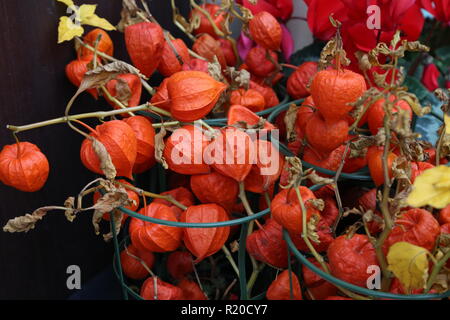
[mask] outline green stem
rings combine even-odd
[[[236,264],[230,252],[226,246],[224,245],[222,248],[222,250],[224,253],[226,257],[230,263],[237,276],[239,277],[239,269]]]
[[[66,123],[75,120],[90,118],[95,118],[102,119],[110,116],[117,115],[121,114],[125,112],[132,112],[153,109],[147,104],[143,105],[124,109],[120,110],[104,111],[87,113],[62,117],[44,121],[26,125],[21,126],[7,125],[6,128],[16,133],[21,132],[33,129],[57,124]]]

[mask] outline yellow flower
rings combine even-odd
[[[80,25],[89,25],[107,30],[115,30],[115,27],[111,24],[105,19],[98,17],[95,13],[97,5],[82,5],[78,7],[74,4],[72,0],[56,0],[65,4],[76,14],[72,17],[68,17],[66,16],[60,17],[60,21],[58,29],[58,43],[71,40],[75,37],[80,36],[84,33],[84,28]]]
[[[415,207],[421,207],[427,205],[429,205],[435,208],[441,209],[450,204],[450,167],[444,166],[437,166],[439,167],[432,168],[425,171],[414,180],[413,191],[408,195],[407,201],[408,205]]]

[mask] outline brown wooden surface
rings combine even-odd
[[[64,68],[75,56],[72,43],[57,44],[57,28],[59,16],[65,15],[66,6],[53,0],[0,0],[0,39],[2,55],[0,63],[0,147],[15,142],[10,132],[5,128],[6,124],[21,125],[62,116],[66,104],[76,90],[65,77]],[[66,289],[66,268],[73,264],[81,266],[82,282],[86,282],[112,261],[113,244],[105,244],[102,239],[94,234],[90,213],[81,214],[71,225],[62,214],[50,214],[27,234],[7,234],[0,231],[0,299],[63,299],[73,292]],[[48,205],[61,205],[68,196],[75,195],[88,182],[95,177],[81,165],[78,152],[83,138],[63,124],[22,133],[18,136],[23,141],[29,141],[38,145],[47,156],[51,167],[48,182],[41,191],[34,193],[23,193],[0,184],[0,226],[4,225],[8,219],[31,212],[36,208]],[[120,19],[121,0],[74,0],[78,3],[98,3],[97,13],[114,24]],[[163,26],[172,31],[177,37],[181,34],[171,24],[170,0],[154,0],[149,2],[153,14]],[[83,94],[73,107],[73,114],[110,108],[101,98],[97,103],[89,94]],[[111,32],[118,58],[128,60],[122,36],[119,32]],[[177,2],[186,9],[186,0]]]

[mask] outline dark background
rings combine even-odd
[[[72,41],[57,45],[57,28],[60,15],[66,15],[66,6],[54,0],[0,0],[0,40],[2,51],[0,62],[0,147],[14,143],[13,135],[5,128],[7,124],[22,125],[63,116],[66,103],[76,90],[65,77],[64,66],[76,57]],[[32,230],[26,234],[8,234],[0,231],[0,299],[64,299],[74,292],[66,289],[67,267],[74,264],[81,267],[82,283],[86,283],[112,263],[113,244],[104,243],[101,236],[94,235],[90,212],[82,214],[71,224],[59,213],[51,213]],[[63,124],[20,133],[19,140],[33,142],[47,155],[51,167],[48,181],[43,189],[35,193],[25,193],[0,184],[0,222],[1,228],[10,218],[32,212],[37,208],[49,205],[62,205],[67,196],[75,196],[84,185],[95,178],[80,162],[79,152],[82,137]],[[114,25],[119,22],[122,0],[75,0],[76,4],[98,4],[97,14],[107,19]],[[148,2],[152,13],[162,25],[177,37],[183,36],[171,23],[170,0],[153,0]],[[73,106],[72,113],[79,113],[110,109],[101,97],[97,102],[85,92]],[[115,45],[115,57],[129,61],[124,45],[123,34],[114,31],[110,33]],[[179,7],[186,16],[187,1],[177,0]]]

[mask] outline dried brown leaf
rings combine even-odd
[[[92,142],[92,146],[94,151],[98,157],[100,161],[100,167],[102,171],[105,175],[107,179],[112,180],[116,177],[117,171],[105,146],[98,140],[92,137],[91,136]]]
[[[27,232],[32,229],[34,229],[37,222],[43,219],[47,212],[55,209],[58,207],[43,207],[37,209],[31,214],[27,214],[23,216],[17,217],[9,220],[5,226],[3,227],[3,231],[12,233],[19,232]]]
[[[165,146],[164,137],[166,136],[167,132],[164,126],[162,126],[159,132],[155,136],[155,157],[156,161],[162,165],[165,169],[168,169],[168,165],[163,155],[163,150],[164,152]]]
[[[68,221],[73,222],[76,217],[75,204],[75,198],[73,197],[68,197],[64,203],[64,207],[68,208],[67,209],[65,212],[65,215]]]
[[[297,136],[295,128],[297,117],[298,112],[298,108],[295,104],[291,104],[288,109],[284,118],[284,122],[286,126],[287,136],[287,138],[288,142],[292,142],[296,140]]]

